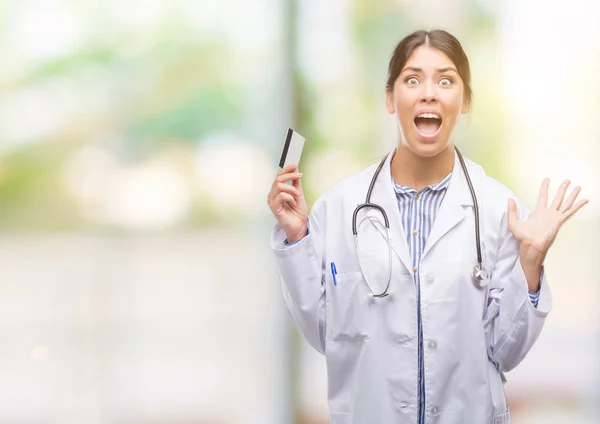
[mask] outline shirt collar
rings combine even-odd
[[[450,183],[452,175],[451,171],[445,178],[438,182],[427,186],[418,191],[420,192],[428,190],[433,191],[441,191],[447,189]],[[417,191],[416,190],[407,186],[398,185],[391,176],[393,187],[397,194],[401,194],[414,193]]]

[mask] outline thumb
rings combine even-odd
[[[517,208],[516,202],[512,198],[508,198],[508,220],[509,230],[514,233],[514,229],[518,221],[518,217]]]

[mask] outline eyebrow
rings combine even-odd
[[[400,72],[402,73],[406,71],[411,71],[419,73],[423,72],[423,68],[413,67],[406,67]],[[437,73],[443,73],[451,71],[458,73],[458,71],[453,67],[445,67],[443,68],[439,68],[437,69]]]

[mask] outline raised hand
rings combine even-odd
[[[519,243],[521,260],[542,263],[549,249],[563,224],[588,202],[586,198],[575,203],[581,190],[579,186],[574,188],[565,201],[565,196],[571,181],[565,180],[560,186],[550,206],[547,207],[549,179],[545,178],[541,185],[536,208],[528,219],[522,221],[518,219],[516,203],[513,199],[509,199],[508,208],[509,229],[513,234]]]

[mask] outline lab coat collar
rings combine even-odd
[[[412,272],[413,267],[404,229],[401,221],[395,189],[391,175],[390,165],[395,149],[388,154],[380,173],[374,186],[371,198],[371,202],[379,205],[385,210],[389,220],[392,249],[405,267],[407,271]],[[382,220],[381,214],[373,208],[367,208],[367,215],[375,217]],[[384,237],[386,235],[379,229]]]
[[[451,179],[446,197],[451,198],[450,202],[454,202],[463,206],[473,206],[473,199],[464,173],[458,155],[455,150],[455,160]],[[464,158],[467,171],[472,162],[465,158]]]
[[[473,199],[463,170],[457,153],[455,152],[455,160],[452,175],[449,186],[438,212],[424,249],[422,256],[422,260],[441,238],[465,218],[465,207],[473,207]],[[465,164],[468,170],[470,162],[465,158]]]

